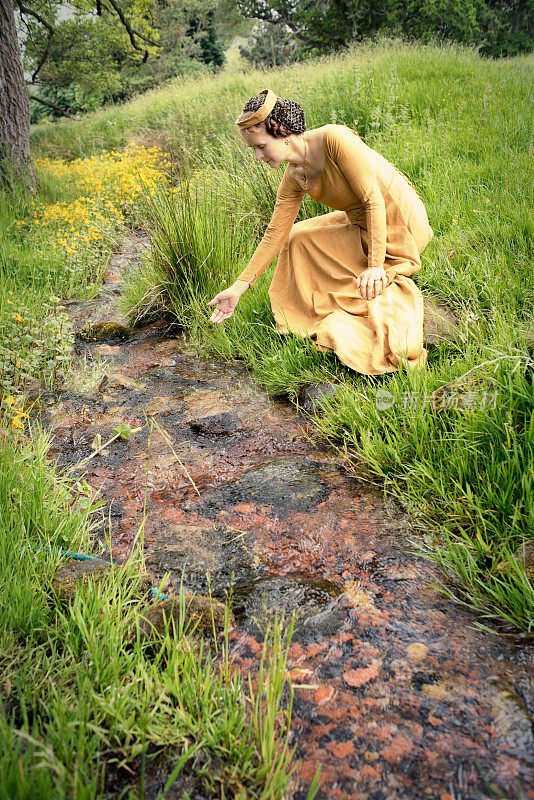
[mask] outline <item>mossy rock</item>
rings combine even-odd
[[[62,564],[56,572],[52,581],[52,589],[55,595],[62,601],[67,602],[73,599],[80,585],[86,585],[89,579],[94,580],[101,580],[108,574],[112,567],[110,563],[97,558],[85,561],[80,561],[73,559]]]
[[[184,625],[189,630],[194,630],[194,636],[208,636],[213,635],[213,630],[220,632],[224,630],[225,620],[225,604],[204,595],[194,595],[185,599],[185,614]],[[172,619],[174,624],[169,625],[168,629],[171,634],[179,630],[180,618],[180,602],[178,597],[172,597],[144,609],[138,621],[138,625],[142,639],[154,641],[162,637],[167,629],[167,620]],[[234,624],[233,615],[230,615],[230,625]]]
[[[516,563],[521,564],[529,581],[534,584],[534,541],[528,541],[523,544],[512,556]],[[509,559],[505,559],[497,565],[496,570],[501,573],[507,572],[512,570],[512,566]]]
[[[423,327],[425,339],[425,345],[438,345],[447,341],[453,341],[458,338],[460,330],[459,320],[453,311],[449,308],[441,301],[430,295],[423,295],[424,307],[424,318]]]
[[[487,379],[473,371],[470,371],[437,388],[431,395],[433,408],[439,411],[454,408],[472,408],[478,406],[492,407],[491,400],[495,390],[488,386]]]
[[[75,559],[69,560],[62,564],[54,575],[51,585],[52,591],[61,602],[70,602],[74,597],[80,586],[87,585],[89,581],[100,581],[106,578],[111,572],[118,573],[121,567],[115,567],[109,562],[96,558],[82,561]],[[146,596],[152,587],[157,585],[157,580],[148,575],[143,575],[139,580],[139,584],[136,593],[139,598]],[[132,577],[126,580],[131,581]]]
[[[78,330],[76,336],[81,340],[85,342],[96,342],[119,341],[123,341],[130,336],[131,328],[117,321],[109,321],[105,322],[100,322],[92,324],[88,324]]]

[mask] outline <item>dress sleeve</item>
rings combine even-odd
[[[385,203],[377,179],[375,168],[369,156],[369,149],[354,131],[348,128],[345,132],[325,133],[332,157],[352,189],[355,195],[363,204],[365,211],[369,242],[368,251],[368,267],[382,267],[385,261],[386,249],[386,214]]]
[[[280,251],[289,234],[297,216],[305,193],[303,188],[293,179],[289,175],[286,168],[277,192],[275,205],[271,219],[260,242],[246,267],[237,278],[252,285],[256,280],[267,268]]]

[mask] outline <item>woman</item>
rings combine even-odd
[[[232,286],[216,295],[208,305],[216,307],[209,321],[219,324],[232,315],[240,297],[279,254],[269,293],[278,331],[311,336],[319,349],[334,350],[341,361],[361,374],[374,375],[397,371],[402,363],[411,370],[425,365],[427,352],[423,346],[423,297],[410,277],[421,268],[420,256],[433,235],[423,203],[412,184],[387,160],[364,143],[355,131],[343,125],[329,124],[306,132],[303,109],[293,101],[279,98],[270,90],[265,90],[248,101],[236,122],[247,146],[253,148],[257,159],[274,168],[288,162],[278,190],[273,215],[262,239],[249,262]],[[336,211],[294,224],[305,194]]]

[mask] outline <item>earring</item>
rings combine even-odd
[[[285,141],[285,145],[288,146],[289,144],[289,140],[286,136]]]

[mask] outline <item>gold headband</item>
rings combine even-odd
[[[247,128],[259,124],[264,121],[274,108],[277,100],[277,96],[270,89],[266,89],[258,94],[266,94],[263,104],[255,111],[249,112],[243,112],[236,120],[236,125],[240,128]]]

